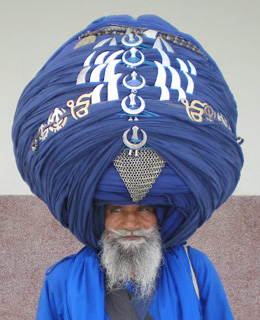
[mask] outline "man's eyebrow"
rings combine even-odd
[[[122,207],[122,205],[113,204],[109,204],[106,206],[117,207]]]
[[[116,205],[112,204],[108,204],[107,207],[111,209],[114,208],[122,208],[123,206],[122,205],[118,205],[114,204]]]

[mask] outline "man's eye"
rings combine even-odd
[[[121,212],[121,208],[117,207],[112,208],[109,210],[112,212],[116,212],[114,213],[118,212]]]
[[[153,207],[145,206],[140,206],[139,209],[139,211],[145,211],[154,212],[154,208]]]

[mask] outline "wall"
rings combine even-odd
[[[67,230],[63,228],[52,217],[45,205],[35,197],[29,196],[0,196],[0,212],[1,226],[0,239],[2,246],[1,250],[0,279],[1,284],[0,291],[1,302],[0,307],[0,320],[30,320],[35,319],[37,304],[45,271],[48,267],[67,255],[77,252],[82,246]],[[260,197],[232,197],[228,202],[215,212],[212,218],[189,240],[189,244],[207,254],[214,264],[220,275],[230,302],[236,320],[258,320],[260,312],[260,251],[259,244],[260,236],[259,232],[260,224],[258,216],[260,209]]]

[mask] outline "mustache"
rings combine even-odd
[[[154,228],[146,229],[138,229],[134,230],[120,229],[116,230],[112,229],[109,230],[110,233],[113,238],[118,238],[131,236],[135,236],[142,237],[146,238],[151,236],[156,228],[155,226]]]

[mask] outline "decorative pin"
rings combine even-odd
[[[115,37],[110,41],[109,46],[116,46],[117,44],[116,38]]]
[[[193,100],[190,105],[189,102],[187,99],[182,99],[181,101],[186,107],[186,111],[189,117],[192,121],[201,122],[202,122],[203,119],[204,109],[206,105],[207,107],[207,103],[203,103],[198,100]]]
[[[181,99],[186,99],[186,95],[184,90],[182,89],[181,84],[181,79],[177,71],[173,67],[169,66],[168,69],[170,72],[172,77],[171,88],[171,89],[179,91],[178,92],[178,101],[183,100]]]
[[[129,117],[128,121],[139,121],[138,117],[134,116],[136,117],[131,117],[133,116]]]
[[[237,137],[237,139],[236,139],[238,144],[240,145],[244,143],[244,139],[241,137]]]
[[[107,62],[107,64],[111,62],[117,58],[120,54],[124,52],[124,50],[119,50],[117,51],[112,53],[105,61],[106,64]]]
[[[77,43],[74,47],[74,49],[78,49],[78,48],[92,43],[96,41],[96,37],[95,35],[91,35],[89,36],[84,38]]]
[[[93,83],[97,82],[100,82],[101,80],[100,78],[102,70],[108,65],[104,63],[105,64],[101,64],[94,68],[90,76],[89,82],[95,82]]]
[[[111,52],[109,51],[105,51],[101,53],[100,53],[95,60],[94,64],[96,65],[103,64],[104,62],[105,57]]]
[[[60,108],[55,108],[53,112],[50,115],[47,122],[47,125],[51,125],[49,128],[50,131],[55,132],[59,131],[61,129],[65,126],[67,121],[67,117],[62,117],[65,112],[66,114],[66,110],[62,109],[64,108],[58,109]]]
[[[124,63],[132,68],[133,68],[142,64],[144,64],[143,63],[145,59],[143,53],[138,50],[134,47],[124,53],[122,57],[122,59]],[[128,58],[125,56],[129,55],[129,53],[131,54],[130,58],[126,59]],[[141,57],[140,58],[140,60],[137,56],[138,53]]]
[[[188,81],[186,92],[192,94],[193,94],[194,88],[194,83],[192,79],[188,73],[189,71],[187,66],[185,62],[181,59],[177,58],[176,60],[177,60],[180,66],[180,69],[183,73],[187,79]]]
[[[167,41],[162,38],[161,39],[162,42],[166,48],[168,52],[170,52],[174,53],[174,50],[173,49]]]
[[[92,93],[91,102],[91,104],[96,104],[101,102],[101,91],[104,86],[104,84],[98,84],[100,85],[96,86]]]
[[[83,68],[80,73],[79,73],[77,78],[76,85],[78,85],[86,82],[86,75],[89,70],[92,67],[88,66],[84,68]]]
[[[143,38],[141,36],[137,35],[132,35],[134,34],[130,32],[130,33],[127,34],[123,37],[121,41],[123,45],[130,47],[134,47],[139,45],[143,42]],[[126,40],[127,38],[128,40],[128,41]]]
[[[165,165],[165,161],[152,149],[145,148],[145,149],[138,150],[138,156],[129,156],[128,150],[125,150],[120,153],[114,161],[114,165],[125,185],[133,201],[137,203],[143,199],[152,187],[156,180],[159,176],[162,170]]]
[[[174,51],[167,41],[166,41],[162,38],[159,36],[158,36],[155,41],[153,47],[154,49],[163,50],[164,50],[162,44],[162,42],[168,52],[174,53]]]
[[[192,121],[201,122],[205,119],[208,121],[212,122],[216,122],[221,124],[231,131],[232,131],[232,129],[227,120],[222,113],[218,112],[215,111],[212,106],[208,105],[205,101],[205,104],[198,100],[193,100],[189,105],[189,101],[186,99],[182,99],[181,101],[186,107],[186,111],[189,117]]]
[[[190,67],[191,73],[190,71],[191,74],[196,76],[197,74],[197,72],[195,66],[190,62],[192,61],[187,60],[188,63]]]
[[[78,120],[78,119],[86,116],[87,114],[88,116],[88,109],[90,105],[90,101],[91,93],[89,94],[83,94],[77,99],[76,103],[72,100],[67,101],[67,106],[70,108],[72,117],[76,120]]]
[[[155,82],[154,86],[162,88],[161,89],[161,94],[160,99],[161,101],[170,100],[170,93],[166,85],[166,81],[167,75],[165,69],[162,64],[157,61],[154,61],[157,67],[158,71],[157,77]]]
[[[145,108],[145,102],[141,97],[137,96],[141,104],[140,107],[136,108],[135,109],[136,104],[135,97],[136,99],[136,94],[132,93],[127,97],[126,97],[123,99],[121,104],[122,108],[127,114],[134,115],[140,114]],[[129,97],[130,101],[130,106],[129,108],[126,104],[126,102]]]
[[[135,126],[131,128],[133,132],[131,139],[131,142],[129,141],[127,136],[129,132],[131,129],[126,130],[123,135],[123,141],[125,145],[129,148],[133,150],[137,150],[141,148],[146,144],[147,140],[147,135],[145,131],[141,129],[140,129],[143,135],[143,139],[141,141],[138,137],[138,133],[139,127]]]
[[[107,92],[107,101],[110,101],[119,100],[118,85],[117,86],[118,81],[121,76],[121,73],[111,76],[109,83],[108,81]]]
[[[108,42],[112,40],[112,37],[108,38],[102,40],[98,43],[95,45],[93,49],[95,49],[101,47],[107,43]]]
[[[91,61],[96,52],[96,51],[92,52],[85,60],[83,66],[86,67],[91,65]]]
[[[128,81],[126,81],[129,75],[126,75],[123,80],[123,85],[127,88],[131,90],[138,90],[144,87],[146,83],[145,78],[142,76],[140,76],[142,80],[142,82],[141,83],[138,79],[137,81],[137,74],[134,70],[131,74],[132,80]],[[131,85],[132,83],[136,84],[138,85]]]
[[[156,37],[158,33],[158,31],[150,29],[146,31],[145,30],[143,34],[147,37],[149,38],[156,39]]]
[[[120,59],[116,59],[112,61],[107,65],[104,77],[104,82],[110,82],[112,77],[118,73],[115,73],[116,69],[115,71],[116,66],[122,61]],[[120,74],[121,76],[121,73]]]
[[[39,128],[38,130],[39,140],[43,141],[47,139],[49,131],[49,129],[45,127],[47,126],[46,124],[42,124]]]
[[[166,66],[170,66],[170,59],[166,52],[161,49],[158,48],[157,50],[158,50],[162,58],[162,65],[166,67]]]
[[[158,49],[163,50],[162,45],[160,39],[160,37],[157,37],[154,43],[153,48],[154,49]]]

